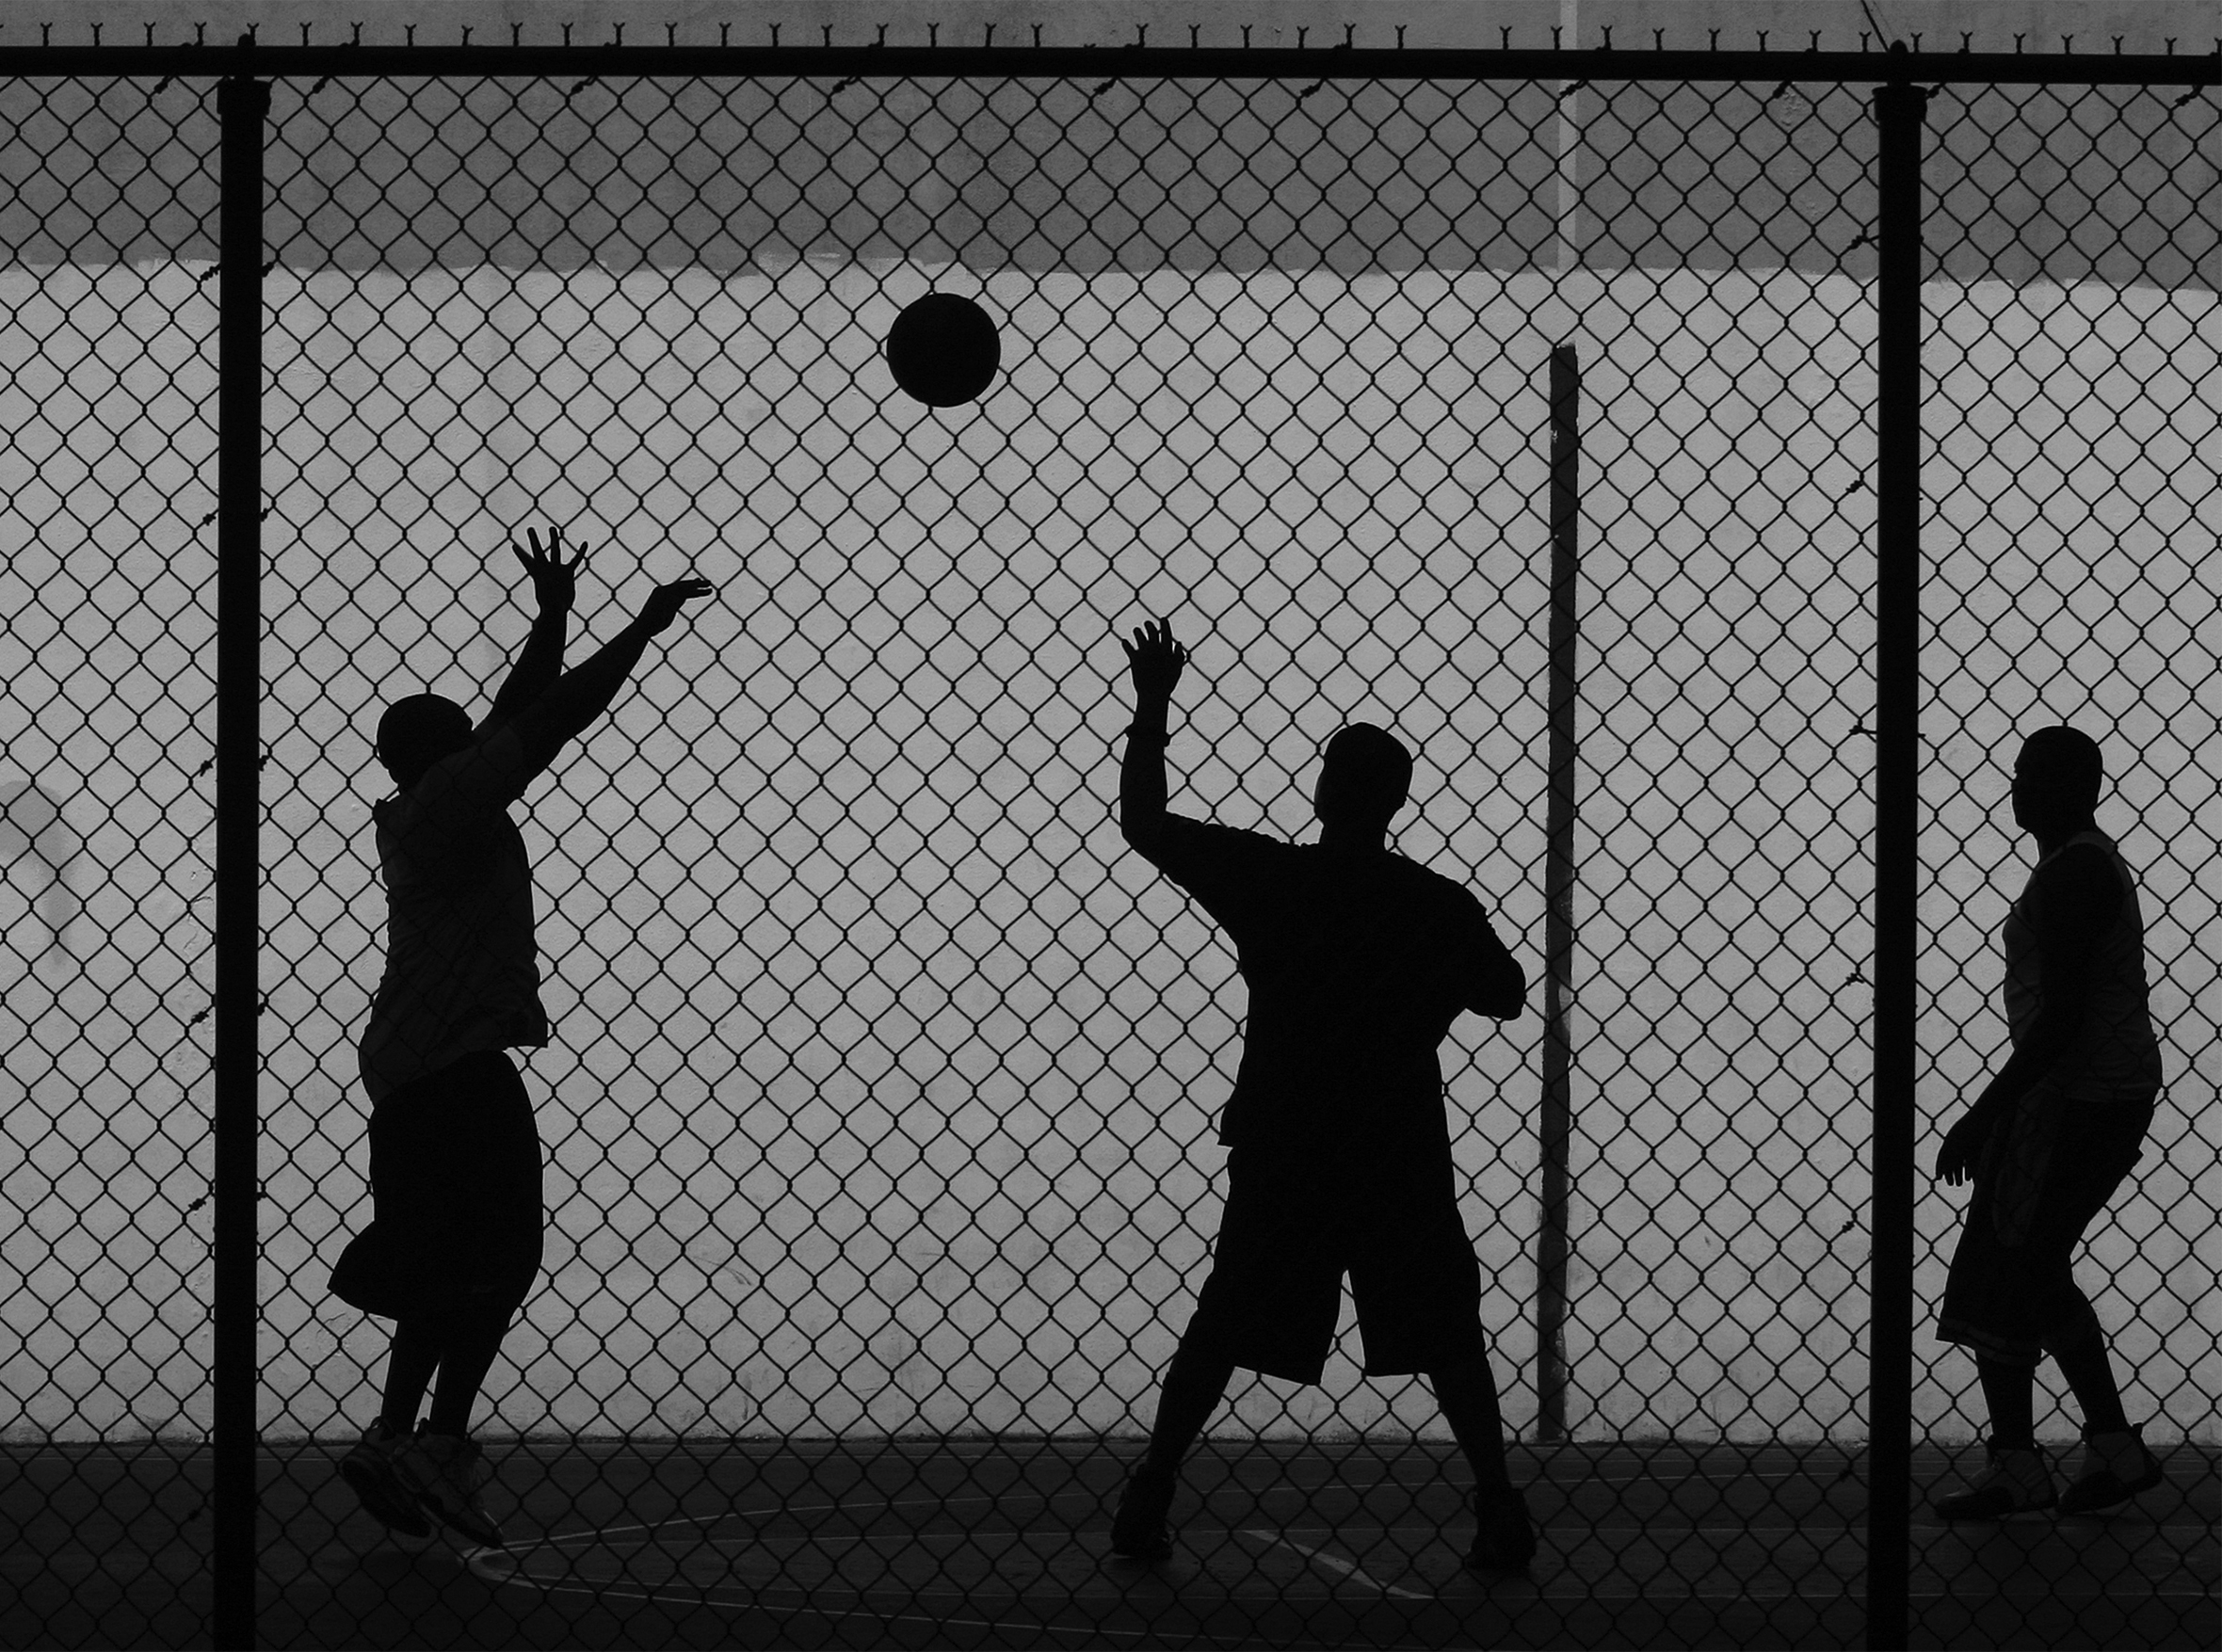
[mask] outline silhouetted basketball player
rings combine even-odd
[[[1298,1383],[1318,1383],[1335,1332],[1343,1275],[1351,1276],[1369,1375],[1425,1373],[1475,1477],[1478,1529],[1467,1563],[1480,1568],[1522,1570],[1536,1548],[1524,1496],[1508,1483],[1499,1405],[1480,1323],[1480,1268],[1459,1214],[1437,1048],[1462,1009],[1505,1020],[1521,1014],[1526,981],[1471,891],[1386,848],[1386,826],[1409,794],[1412,759],[1389,732],[1352,724],[1328,742],[1313,801],[1323,830],[1317,845],[1302,845],[1168,813],[1165,757],[1168,706],[1187,654],[1161,622],[1137,629],[1127,650],[1137,705],[1121,772],[1121,826],[1127,842],[1196,899],[1232,938],[1250,1000],[1244,1052],[1220,1134],[1229,1150],[1227,1204],[1210,1274],[1164,1381],[1149,1452],[1129,1481],[1112,1524],[1112,1548],[1122,1557],[1151,1560],[1170,1552],[1169,1509],[1180,1463],[1240,1366]]]
[[[2036,838],[2038,861],[2001,931],[2012,1054],[1944,1139],[1935,1173],[1954,1187],[1972,1173],[1973,1192],[1948,1278],[1938,1335],[1972,1350],[1991,1424],[1987,1468],[1970,1490],[1938,1500],[1936,1510],[1949,1519],[1981,1519],[2055,1506],[2070,1514],[2109,1507],[2159,1484],[2163,1469],[2127,1421],[2098,1318],[2071,1276],[2070,1259],[2085,1231],[2137,1162],[2163,1077],[2158,1043],[2149,1016],[2141,914],[2135,882],[2114,842],[2094,823],[2103,771],[2098,746],[2069,727],[2046,727],[2028,737],[2017,756],[2010,794],[2014,822]],[[2084,1413],[2085,1451],[2078,1476],[2061,1498],[2033,1435],[2034,1369],[2045,1353],[2053,1355]]]
[[[508,1324],[537,1276],[541,1250],[540,1145],[523,1082],[506,1049],[546,1045],[551,1034],[539,995],[531,875],[523,838],[506,811],[564,747],[604,711],[651,642],[711,586],[691,577],[657,587],[631,625],[575,670],[560,669],[582,550],[564,562],[559,530],[550,529],[548,549],[517,553],[533,583],[539,611],[529,637],[485,720],[475,729],[461,705],[431,694],[393,703],[379,720],[376,750],[398,792],[375,809],[377,851],[389,902],[387,960],[359,1055],[372,1111],[369,1129],[374,1220],[342,1255],[331,1289],[355,1307],[396,1321],[379,1417],[341,1468],[373,1516],[400,1532],[428,1535],[427,1514],[479,1544],[502,1542],[479,1498],[487,1471],[468,1428],[472,1409]],[[439,1384],[421,1434],[417,1411],[436,1371]]]

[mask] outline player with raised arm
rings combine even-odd
[[[538,1274],[542,1242],[541,1150],[530,1103],[507,1048],[545,1046],[551,1035],[539,992],[531,873],[523,837],[507,810],[609,705],[648,648],[710,585],[691,577],[657,586],[632,623],[580,666],[561,671],[567,629],[585,548],[566,562],[559,529],[551,528],[546,551],[528,530],[529,552],[515,552],[533,584],[538,612],[528,638],[485,720],[475,728],[463,707],[438,695],[414,695],[389,705],[378,722],[376,749],[397,792],[374,809],[377,852],[390,907],[386,963],[359,1053],[371,1110],[368,1134],[374,1221],[347,1245],[331,1277],[333,1293],[362,1310],[396,1321],[379,1414],[341,1470],[374,1516],[396,1531],[428,1536],[428,1516],[480,1545],[503,1541],[480,1497],[488,1473],[468,1428],[472,1409],[506,1331]],[[436,1371],[438,1386],[421,1434],[416,1414]]]
[[[1243,1055],[1219,1135],[1229,1148],[1227,1202],[1211,1271],[1165,1378],[1148,1452],[1130,1478],[1112,1523],[1112,1550],[1126,1559],[1157,1559],[1171,1551],[1168,1514],[1181,1461],[1241,1367],[1299,1383],[1318,1383],[1335,1332],[1343,1276],[1351,1276],[1369,1375],[1425,1373],[1473,1475],[1477,1531],[1466,1558],[1475,1569],[1523,1571],[1537,1546],[1523,1494],[1509,1483],[1500,1409],[1481,1324],[1479,1262],[1459,1213],[1438,1047],[1462,1010],[1507,1020],[1522,1014],[1526,979],[1470,890],[1387,848],[1387,824],[1408,798],[1413,763],[1402,745],[1379,727],[1354,723],[1328,740],[1312,802],[1323,829],[1317,845],[1301,845],[1168,812],[1165,761],[1169,706],[1187,654],[1162,621],[1138,628],[1127,649],[1136,703],[1121,771],[1120,819],[1125,841],[1194,898],[1232,939],[1250,1002]]]

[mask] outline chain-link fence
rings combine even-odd
[[[1397,730],[1420,761],[1395,846],[1472,887],[1539,986],[1543,872],[1555,829],[1573,864],[1569,1195],[1556,1247],[1544,1243],[1538,1022],[1460,1021],[1444,1050],[1465,1208],[1509,1428],[1540,1483],[1582,1481],[1545,1526],[1590,1533],[1655,1517],[1650,1479],[1616,1489],[1600,1449],[1634,1442],[1740,1453],[1751,1471],[1720,1504],[1748,1533],[1724,1599],[1776,1602],[1763,1639],[1857,1598],[1866,1563],[1799,1530],[1855,1493],[1866,1436],[1876,529],[1876,225],[1871,88],[1847,81],[996,75],[278,74],[266,120],[259,1426],[274,1442],[352,1439],[377,1406],[380,1324],[326,1289],[332,1260],[369,1214],[355,1049],[379,970],[383,920],[369,806],[387,783],[369,749],[377,712],[398,694],[445,692],[480,712],[529,616],[506,545],[528,523],[592,541],[581,630],[599,639],[650,580],[694,570],[719,587],[529,803],[554,1044],[532,1057],[550,1246],[481,1431],[523,1441],[749,1442],[767,1484],[782,1451],[867,1464],[877,1442],[1135,1435],[1206,1268],[1224,1186],[1214,1119],[1239,1053],[1243,996],[1216,930],[1123,845],[1113,812],[1127,714],[1117,627],[1162,615],[1195,653],[1170,751],[1176,811],[1296,838],[1325,739],[1369,719]],[[5,1274],[12,1470],[62,1529],[112,1517],[120,1447],[170,1464],[184,1533],[208,1422],[216,91],[206,79],[18,79],[0,87],[0,456],[6,471]],[[2217,1062],[2212,781],[2222,758],[2208,688],[2221,635],[2214,96],[2174,85],[1940,86],[1931,98],[1924,176],[1920,1108],[1946,1122],[2002,1056],[1991,939],[2026,859],[2002,811],[2018,731],[2069,720],[2099,737],[2111,764],[2102,821],[2141,873],[2170,1083],[2134,1191],[2091,1234],[2101,1307],[2149,1440],[2214,1445]],[[1427,1389],[1365,1380],[1346,1355],[1317,1387],[1239,1386],[1212,1434],[1244,1442],[1341,1442],[1393,1467],[1414,1433],[1446,1439]],[[935,411],[897,394],[879,352],[888,326],[929,290],[975,297],[999,320],[1005,371],[978,403]],[[1571,349],[1580,455],[1579,630],[1574,653],[1551,647],[1551,357]],[[608,1519],[630,1466],[521,1445],[506,1493],[551,1527]],[[328,1450],[285,1455],[269,1497],[312,1499],[263,1559],[356,1541]],[[1971,1360],[1917,1334],[1918,1431],[1963,1445],[1983,1422]],[[751,1606],[823,1579],[822,1521],[761,1540],[719,1586]],[[1940,1292],[1960,1197],[1924,1177],[1912,1311]],[[1577,813],[1549,813],[1548,687],[1571,673]],[[1614,1547],[1587,1576],[1587,1597],[1652,1592],[1675,1555]],[[97,1599],[26,1570],[17,1605],[69,1640]],[[200,1609],[189,1569],[139,1628],[81,1632],[174,1641]],[[282,1589],[262,1609],[273,1638],[305,1638]],[[883,1554],[885,1591],[934,1592]],[[1564,1381],[1543,1403],[1535,1373],[1562,1348]]]

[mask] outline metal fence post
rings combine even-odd
[[[267,84],[239,76],[219,83],[220,213],[218,355],[214,1082],[213,1642],[220,1649],[254,1645],[258,1136],[259,710],[263,193]]]
[[[1897,80],[1874,94],[1878,134],[1876,660],[1876,987],[1871,1287],[1870,1449],[1867,1610],[1870,1648],[1908,1645],[1914,1099],[1917,1048],[1916,1017],[1920,635],[1922,123],[1927,90]]]
[[[1567,1023],[1574,938],[1571,909],[1575,873],[1574,847],[1578,617],[1577,600],[1579,509],[1579,367],[1574,347],[1554,346],[1550,357],[1550,521],[1552,533],[1548,684],[1549,747],[1545,882],[1545,969],[1541,1099],[1538,1123],[1541,1190],[1538,1258],[1538,1439],[1552,1443],[1566,1436],[1567,1365],[1565,1337],[1568,1299],[1570,1114],[1570,1045]]]

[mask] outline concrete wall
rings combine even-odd
[[[1872,289],[1830,211],[1780,208],[1796,246],[1654,266],[1614,253],[1593,209],[1576,238],[1599,255],[1562,270],[1554,176],[1532,175],[1543,234],[1501,267],[966,266],[796,238],[791,256],[728,267],[685,260],[403,255],[432,213],[408,211],[363,233],[372,256],[294,255],[271,272],[266,1426],[333,1433],[361,1419],[378,1332],[324,1292],[336,1249],[367,1217],[352,1039],[375,984],[381,912],[366,842],[369,718],[394,694],[426,686],[481,697],[522,638],[503,537],[554,517],[603,540],[586,606],[599,635],[651,580],[694,567],[721,588],[555,783],[531,801],[556,1045],[531,1061],[549,1150],[549,1276],[496,1379],[497,1427],[749,1431],[1122,1428],[1135,1419],[1204,1267],[1217,1216],[1212,1125],[1242,1018],[1232,962],[1204,923],[1125,855],[1111,823],[1121,660],[1105,634],[1167,614],[1199,655],[1174,751],[1177,808],[1300,836],[1318,746],[1342,721],[1397,726],[1423,754],[1405,852],[1470,879],[1532,970],[1540,960],[1544,374],[1570,340],[1586,368],[1582,942],[1572,1327],[1577,1426],[1585,1434],[1857,1435],[1865,1319],[1867,768]],[[148,240],[17,260],[0,277],[8,1327],[23,1340],[0,1365],[35,1432],[128,1435],[205,1426],[209,489],[214,290],[192,211]],[[1924,1107],[1948,1117],[1996,1052],[1990,937],[2021,847],[1999,829],[2000,767],[2015,730],[2066,717],[2098,732],[2118,767],[2109,818],[2147,873],[2158,1009],[2175,1076],[2155,1152],[2096,1240],[2102,1310],[2136,1369],[2132,1406],[2214,1438],[2213,1262],[2198,1258],[2222,1203],[2214,968],[2214,498],[2219,405],[2212,254],[2182,284],[1938,281],[1928,288],[1930,698]],[[1445,1053],[1472,1224],[1517,1427],[1532,1423],[1535,1026],[1461,1025]],[[976,292],[1004,319],[1008,371],[976,408],[934,415],[894,396],[877,356],[888,321],[929,286]],[[1424,1396],[1359,1379],[1341,1358],[1322,1390],[1260,1384],[1232,1427],[1360,1429],[1432,1416]],[[1924,1302],[1934,1301],[1959,1196],[1929,1188],[1919,1204]],[[1916,1396],[1940,1433],[1965,1432],[1957,1355]],[[101,197],[87,222],[167,222],[161,193]],[[328,211],[311,161],[282,168],[281,212]]]
[[[531,1061],[551,1155],[552,1253],[500,1420],[517,1428],[1120,1427],[1183,1322],[1216,1214],[1210,1124],[1231,1071],[1240,988],[1206,925],[1123,854],[1110,819],[1119,720],[1111,624],[1162,612],[1196,642],[1175,807],[1298,836],[1316,744],[1349,716],[1393,723],[1423,753],[1422,800],[1399,842],[1480,889],[1532,969],[1539,922],[1542,361],[1568,335],[1591,365],[1573,1354],[1583,1432],[1857,1433],[1864,1255],[1865,644],[1866,293],[1795,277],[1420,280],[986,283],[1030,347],[1002,390],[953,418],[889,399],[866,343],[925,269],[797,266],[780,281],[679,274],[289,279],[276,283],[273,575],[266,1419],[277,1431],[335,1429],[362,1406],[377,1333],[322,1293],[336,1247],[367,1214],[350,1044],[376,974],[380,906],[366,859],[367,717],[407,686],[480,693],[523,629],[496,549],[508,525],[548,516],[596,525],[593,630],[652,578],[694,565],[722,592],[529,811],[559,1044]],[[1997,1045],[1989,938],[2019,863],[1996,819],[2010,731],[2059,716],[2097,729],[2122,768],[2113,817],[2146,872],[2176,1100],[2145,1182],[2097,1241],[2147,1402],[2178,1428],[2211,1429],[2213,1270],[2195,1254],[2217,1209],[2211,857],[2213,601],[2188,507],[2214,491],[2212,304],[2178,295],[1933,289],[1940,410],[1934,580],[1924,1110],[1947,1118]],[[204,563],[154,482],[104,484],[197,437],[142,416],[40,471],[95,526],[72,541],[66,510],[13,529],[3,595],[18,656],[0,736],[86,839],[83,909],[56,957],[23,887],[8,983],[10,1261],[54,1317],[8,1296],[23,1348],[6,1373],[38,1427],[112,1431],[195,1369],[205,1278],[205,912]],[[1475,1227],[1507,1367],[1529,1366],[1534,1018],[1503,1035],[1462,1024],[1449,1052]],[[193,270],[11,277],[16,315],[170,297],[114,391],[153,404],[205,317]],[[821,341],[782,393],[749,397],[743,363],[685,359],[781,303]],[[1386,1403],[1341,1363],[1328,1390],[1254,1392],[1241,1425],[1367,1426]],[[2052,347],[2045,389],[2080,411],[1999,491],[1985,470],[2024,436],[2017,365]],[[605,415],[705,393],[684,440]],[[7,411],[22,431],[68,400],[19,370]],[[1949,1432],[1957,1364],[1944,1354],[1920,1413]],[[1919,1206],[1924,1240],[1947,1247],[1958,1198],[1936,1189]],[[102,368],[78,360],[70,389],[113,407]],[[118,555],[108,530],[137,513],[152,542]],[[90,714],[35,698],[51,676]],[[590,342],[623,316],[624,354]]]
[[[659,0],[352,0],[344,7],[310,0],[58,1],[31,9],[10,7],[0,44],[33,43],[40,24],[53,23],[55,41],[84,42],[98,21],[107,41],[139,40],[151,22],[158,43],[195,37],[229,42],[252,26],[266,41],[298,42],[303,22],[317,42],[344,41],[361,21],[365,42],[401,43],[413,24],[420,44],[457,42],[468,24],[476,43],[507,40],[515,24],[528,42],[554,43],[569,23],[578,42],[606,41],[622,23],[629,41],[661,43],[673,24],[681,43],[714,40],[724,24],[733,43],[769,43],[771,24],[781,24],[782,43],[819,43],[829,26],[836,43],[869,43],[886,24],[890,44],[927,43],[930,23],[943,43],[979,44],[993,22],[998,44],[1027,44],[1038,24],[1048,45],[1128,44],[1143,26],[1151,45],[1184,45],[1194,24],[1200,45],[1235,45],[1248,26],[1253,45],[1312,45],[1338,44],[1351,24],[1359,45],[1391,47],[1401,24],[1408,47],[1498,47],[1509,27],[1514,47],[1545,49],[1557,26],[1567,45],[1598,46],[1610,26],[1615,46],[1646,48],[1662,29],[1666,49],[1706,50],[1716,28],[1722,49],[1756,50],[1765,29],[1768,50],[1805,51],[1817,29],[1823,50],[1858,51],[1872,10],[1888,35],[1933,50],[1958,50],[1963,32],[1975,51],[2011,52],[2021,33],[2029,51],[2058,53],[2067,36],[2077,53],[2111,54],[2117,34],[2126,52],[2211,52],[2222,31],[2212,0],[1364,0],[1360,4],[1272,0],[1220,12],[1193,5],[1062,0],[1032,5],[992,0],[817,0],[798,5],[740,0],[713,5]]]

